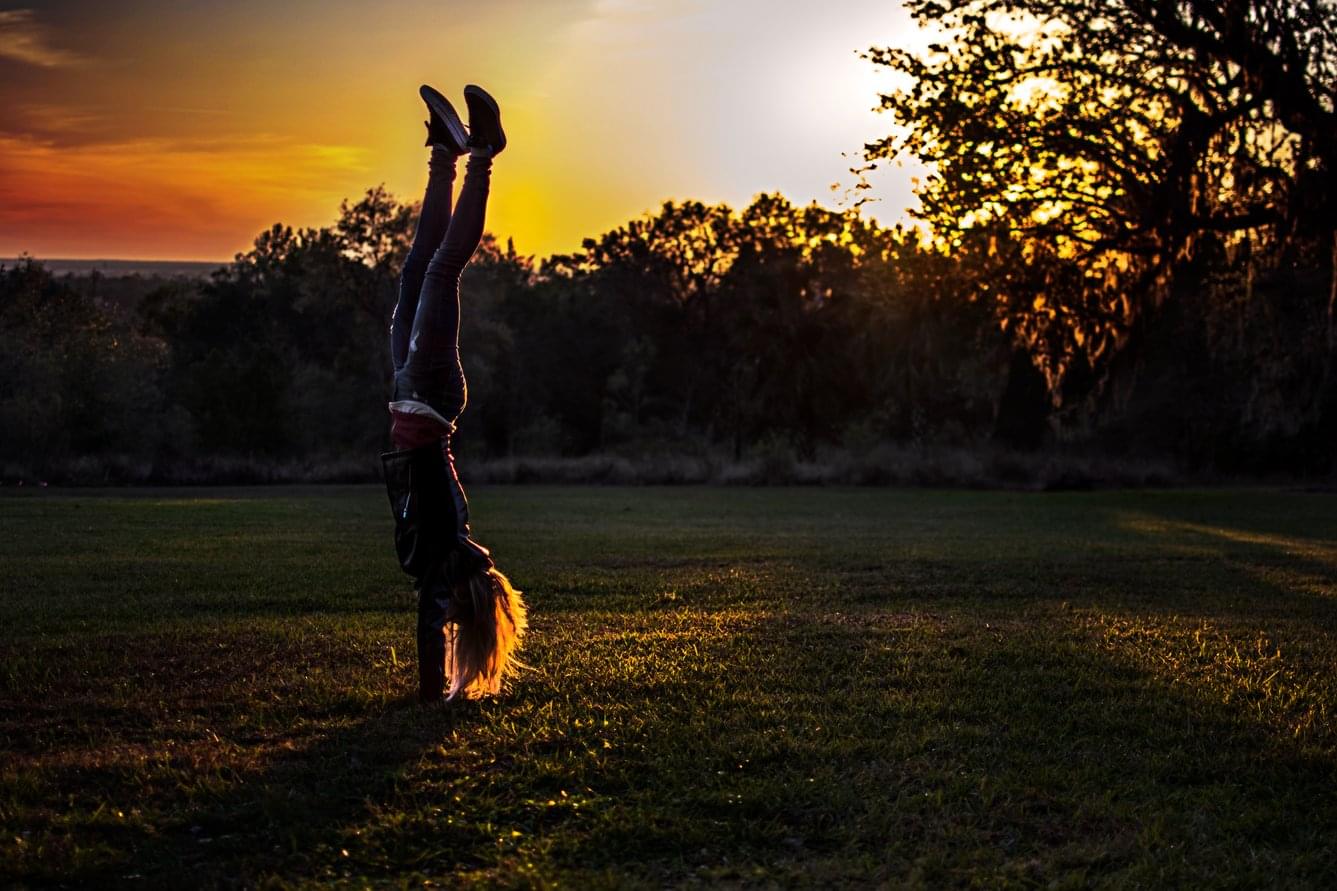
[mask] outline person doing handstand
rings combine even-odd
[[[499,693],[506,678],[517,670],[516,650],[526,627],[526,608],[520,594],[494,565],[490,552],[471,537],[467,501],[454,466],[450,440],[468,396],[459,350],[461,274],[478,246],[483,229],[492,160],[507,145],[496,101],[482,88],[470,84],[463,90],[469,117],[468,129],[443,95],[425,84],[419,91],[428,108],[429,178],[412,246],[401,273],[398,298],[390,326],[394,379],[390,405],[392,450],[381,455],[394,519],[396,552],[403,570],[413,578],[417,596],[417,646],[420,701],[430,703]],[[458,157],[468,154],[465,177],[452,215],[452,190]]]

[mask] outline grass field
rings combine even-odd
[[[482,488],[472,493],[475,530],[531,600],[530,670],[504,700],[431,711],[413,706],[412,597],[393,557],[384,491],[357,488],[8,494],[0,508],[0,884],[254,885],[628,887],[703,886],[1334,887],[1337,869],[1337,500],[1327,495],[1272,491],[1043,494],[816,489]]]

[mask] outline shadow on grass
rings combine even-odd
[[[1219,567],[1229,573],[1246,573],[1263,587],[1304,600],[1311,617],[1332,624],[1337,618],[1337,543],[1293,534],[1290,530],[1283,532],[1265,532],[1245,527],[1160,519],[1142,525],[1141,531],[1154,538],[1167,536],[1185,546],[1216,555]]]
[[[382,864],[360,863],[351,868],[345,846],[353,841],[346,830],[395,801],[397,820],[408,822],[441,810],[437,803],[422,800],[413,790],[413,775],[427,765],[463,776],[490,761],[483,753],[445,750],[441,743],[467,731],[488,707],[466,702],[452,707],[425,709],[407,696],[378,711],[359,706],[327,725],[310,745],[278,754],[262,771],[240,774],[220,793],[195,802],[186,825],[146,846],[139,856],[159,865],[155,877],[169,884],[254,884],[268,874],[328,880],[355,874],[406,873],[435,864],[445,850],[456,868],[475,865],[468,852],[496,844],[492,835],[470,821],[436,820],[418,848],[383,851]]]
[[[140,741],[130,729],[111,730],[127,716],[113,708],[84,716],[118,738],[101,749],[94,747],[39,769],[29,782],[42,784],[45,798],[66,798],[70,812],[49,810],[25,824],[25,832],[47,848],[46,855],[32,858],[9,877],[22,881],[55,882],[85,887],[127,884],[179,887],[255,886],[265,875],[333,879],[347,873],[344,830],[392,800],[402,808],[415,798],[410,777],[426,764],[462,774],[480,769],[489,760],[477,752],[442,749],[442,742],[464,733],[490,707],[469,703],[427,710],[408,697],[378,705],[362,701],[291,710],[289,730],[252,733],[214,719],[211,746],[196,728],[175,734],[163,715]],[[449,850],[454,868],[469,866],[469,851],[496,841],[469,822],[442,821],[419,850],[386,853],[401,875]]]
[[[133,846],[135,868],[65,874],[65,881],[101,882],[137,872],[156,885],[252,885],[277,876],[286,881],[402,881],[418,876],[522,886],[560,878],[584,885],[905,882],[939,887],[990,878],[1021,883],[1317,885],[1337,867],[1328,841],[1337,830],[1331,753],[1312,754],[1225,704],[1107,655],[1071,616],[1035,613],[1023,618],[935,614],[915,610],[677,612],[628,618],[620,627],[546,628],[545,670],[529,677],[509,701],[440,712],[352,703],[330,712],[299,710],[313,728],[310,742],[278,753],[260,769],[230,771],[192,793],[178,815],[136,835],[113,834],[106,843]]]
[[[633,762],[619,764],[607,792],[609,818],[561,853],[561,866],[628,870],[652,884],[695,877],[721,881],[802,883],[883,881],[962,885],[986,875],[1021,882],[1084,882],[1111,876],[1142,883],[1201,879],[1262,884],[1316,881],[1337,865],[1326,840],[1337,827],[1331,758],[1314,757],[1228,707],[1103,655],[1078,624],[943,619],[922,613],[855,612],[831,615],[797,613],[769,618],[736,642],[747,662],[702,684],[696,710],[658,714]]]
[[[43,740],[22,750],[35,773],[8,777],[8,814],[22,814],[23,828],[72,840],[10,866],[17,881],[208,886],[285,882],[408,884],[421,877],[507,886],[854,885],[1072,885],[1327,887],[1336,871],[1337,803],[1332,735],[1297,736],[1250,684],[1264,664],[1233,665],[1230,638],[1196,635],[1202,621],[1311,639],[1299,668],[1331,673],[1333,601],[1294,583],[1332,577],[1323,556],[1290,551],[1297,525],[1278,513],[1252,523],[1138,499],[1135,512],[1101,511],[1082,533],[1126,550],[1048,552],[1036,560],[1016,535],[1020,555],[893,557],[816,536],[794,541],[831,550],[827,562],[637,563],[560,579],[548,611],[539,602],[529,658],[537,667],[505,701],[431,714],[386,698],[406,686],[406,672],[375,680],[367,667],[374,630],[359,616],[346,645],[302,652],[293,641],[271,645],[234,625],[232,654],[199,649],[200,638],[142,640],[142,651],[103,663],[70,647],[50,670],[29,659],[24,676],[45,677],[39,690],[5,689],[5,734],[17,736],[42,713]],[[1331,687],[1292,689],[1303,701],[1331,707]],[[117,686],[144,665],[161,674],[131,687]],[[1127,515],[1155,521],[1143,530],[1120,525]],[[1137,619],[1136,636],[1105,632]]]

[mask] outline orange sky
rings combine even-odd
[[[779,190],[797,201],[838,202],[835,181],[851,186],[850,156],[891,124],[870,110],[887,76],[855,56],[859,48],[914,41],[913,25],[895,2],[866,0],[490,0],[486,3],[281,0],[190,3],[161,0],[69,0],[11,5],[0,4],[0,256],[227,260],[275,220],[306,227],[331,223],[340,201],[382,181],[403,200],[417,198],[426,177],[418,83],[431,82],[452,98],[470,80],[486,86],[500,99],[511,145],[496,163],[488,228],[532,255],[564,251],[673,197],[745,204],[757,192]],[[895,220],[909,203],[909,172],[892,169],[874,177],[877,217]]]

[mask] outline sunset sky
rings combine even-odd
[[[779,190],[795,200],[837,205],[859,148],[891,125],[871,110],[887,77],[856,54],[871,45],[914,43],[914,25],[895,0],[495,0],[480,2],[257,0],[62,0],[8,4],[0,2],[0,256],[223,260],[248,247],[257,232],[276,221],[312,227],[333,221],[340,201],[382,181],[401,199],[417,199],[426,177],[418,83],[431,82],[456,101],[467,81],[486,86],[500,101],[511,145],[496,163],[488,228],[530,255],[573,250],[580,242],[676,197],[744,204],[757,192]],[[894,221],[910,202],[908,170],[876,174],[874,216]]]

